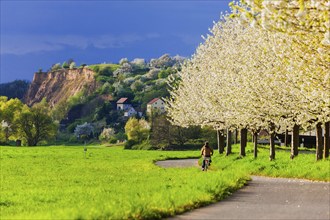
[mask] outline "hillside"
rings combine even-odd
[[[61,102],[66,101],[71,97],[76,95],[83,90],[88,94],[91,94],[96,88],[97,84],[94,77],[95,72],[90,69],[86,67],[81,68],[67,69],[60,69],[55,71],[36,73],[35,72],[33,80],[24,98],[25,103],[30,106],[41,101],[44,97],[51,107],[54,107],[57,103]]]
[[[49,114],[54,122],[58,123],[59,129],[56,137],[56,141],[65,143],[69,142],[72,143],[80,141],[75,133],[76,128],[85,124],[89,124],[93,129],[93,133],[91,138],[96,139],[101,138],[102,131],[111,132],[111,143],[113,142],[126,140],[125,126],[128,120],[132,117],[145,120],[151,120],[150,114],[147,113],[147,104],[156,98],[165,98],[170,95],[168,81],[168,77],[174,80],[178,79],[181,66],[184,61],[183,57],[171,57],[166,54],[157,59],[153,59],[148,62],[140,58],[129,61],[125,58],[120,60],[117,64],[107,63],[88,65],[83,64],[78,69],[72,61],[70,64],[54,64],[49,72],[42,72],[41,70],[35,74],[33,80],[25,97],[25,103],[30,106],[43,102],[41,105],[36,105],[36,108],[49,105]],[[182,130],[178,131],[179,128],[170,125],[166,120],[165,115],[160,115],[153,125],[153,147],[162,148],[179,143],[182,144],[192,137],[196,139],[200,138],[200,128],[194,127],[190,129]],[[162,139],[164,130],[164,126],[167,131],[173,133],[173,137],[170,141]],[[148,143],[137,147],[148,148],[152,146]],[[204,134],[209,134],[209,130],[205,130]],[[195,142],[187,147],[195,146]],[[163,101],[161,106],[164,111]],[[211,140],[212,136],[206,139]],[[134,145],[130,145],[126,147],[131,147]],[[125,100],[121,102],[117,101]]]
[[[31,106],[44,100],[49,104],[53,118],[60,122],[62,128],[68,128],[72,133],[75,126],[84,122],[90,122],[96,124],[101,128],[105,126],[115,128],[116,131],[122,130],[127,118],[123,117],[125,113],[116,111],[116,102],[121,98],[127,98],[136,111],[141,112],[145,117],[147,103],[154,98],[165,97],[169,95],[168,87],[166,78],[170,75],[175,75],[185,58],[177,56],[173,57],[166,54],[157,59],[153,59],[147,62],[144,59],[138,58],[131,61],[125,58],[121,59],[118,64],[108,63],[88,65],[83,65],[78,68],[71,64],[70,66],[65,63],[62,65],[58,63],[52,66],[50,71],[46,72],[38,72],[34,74],[33,80],[25,96],[24,101],[27,105]]]

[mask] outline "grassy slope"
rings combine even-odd
[[[172,152],[156,151],[131,151],[116,147],[109,148],[90,146],[85,157],[82,147],[43,147],[25,148],[1,147],[1,176],[0,219],[7,219],[37,219],[89,219],[148,218],[154,219],[172,215],[219,200],[242,186],[249,178],[249,173],[267,175],[297,177],[329,181],[329,161],[314,162],[314,155],[300,155],[292,161],[288,160],[289,154],[284,152],[276,154],[278,159],[274,162],[268,161],[268,150],[261,150],[259,159],[254,160],[250,151],[245,159],[239,159],[236,153],[228,157],[221,155],[216,155],[210,172],[201,172],[197,167],[187,168],[172,168],[166,169],[155,166],[153,161],[176,157],[183,158],[199,156],[199,151]]]
[[[112,72],[113,72],[121,66],[117,64],[95,64],[93,65],[89,65],[89,66],[91,69],[95,69],[96,66],[100,72],[104,71],[104,70],[108,69]]]
[[[330,161],[329,159],[321,161],[315,161],[315,149],[313,154],[310,150],[300,152],[299,155],[292,160],[290,160],[290,151],[278,149],[276,151],[276,159],[273,161],[269,161],[269,148],[258,148],[258,158],[254,160],[253,153],[253,148],[252,143],[248,143],[246,151],[246,157],[242,158],[238,157],[239,151],[239,145],[233,145],[233,154],[227,157],[224,155],[218,155],[213,159],[217,161],[215,165],[215,169],[219,170],[232,169],[233,171],[242,169],[253,175],[259,175],[275,177],[297,178],[321,181],[330,181]]]

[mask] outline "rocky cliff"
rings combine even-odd
[[[76,69],[62,69],[55,71],[39,73],[35,73],[33,80],[24,99],[25,103],[30,106],[41,101],[44,97],[52,108],[58,103],[62,101],[66,101],[70,97],[71,97],[84,90],[85,92],[90,93],[96,89],[96,82],[94,76],[95,73],[90,69],[86,67],[82,68]]]

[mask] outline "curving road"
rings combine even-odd
[[[244,187],[236,192],[228,198],[220,202],[179,215],[169,219],[221,219],[249,219],[253,220],[262,219],[286,220],[307,219],[305,220],[318,219],[330,220],[330,182],[315,182],[306,180],[279,178],[270,178],[266,177],[252,176],[252,180]],[[171,167],[171,163],[174,167],[196,166],[198,160],[194,159],[182,160],[160,161],[155,164],[165,167]]]

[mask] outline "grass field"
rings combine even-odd
[[[220,170],[233,169],[241,169],[246,170],[249,174],[256,175],[275,177],[298,178],[319,181],[330,181],[330,162],[329,158],[325,160],[319,161],[315,161],[315,148],[313,152],[309,151],[301,151],[298,156],[291,160],[290,157],[290,151],[278,149],[276,151],[276,159],[273,161],[269,161],[269,148],[261,147],[258,148],[258,158],[254,160],[253,153],[253,144],[248,142],[246,153],[246,157],[242,158],[238,156],[239,149],[239,145],[234,145],[234,153],[228,156],[217,154],[214,159],[218,162],[215,165],[216,169]]]
[[[247,156],[242,159],[238,157],[237,146],[234,146],[234,154],[227,157],[217,154],[213,158],[213,163],[209,172],[201,172],[198,167],[184,168],[161,168],[155,165],[153,161],[171,158],[190,158],[199,156],[199,151],[182,151],[178,152],[125,150],[121,147],[89,146],[85,157],[83,146],[69,147],[65,146],[39,147],[1,147],[1,176],[0,219],[155,219],[180,213],[187,210],[205,205],[225,197],[244,185],[250,174],[291,177],[330,181],[329,160],[315,162],[314,155],[306,154],[297,156],[292,162],[287,152],[277,152],[275,161],[268,161],[268,150],[260,149],[259,158],[254,160],[250,144],[247,150]]]

